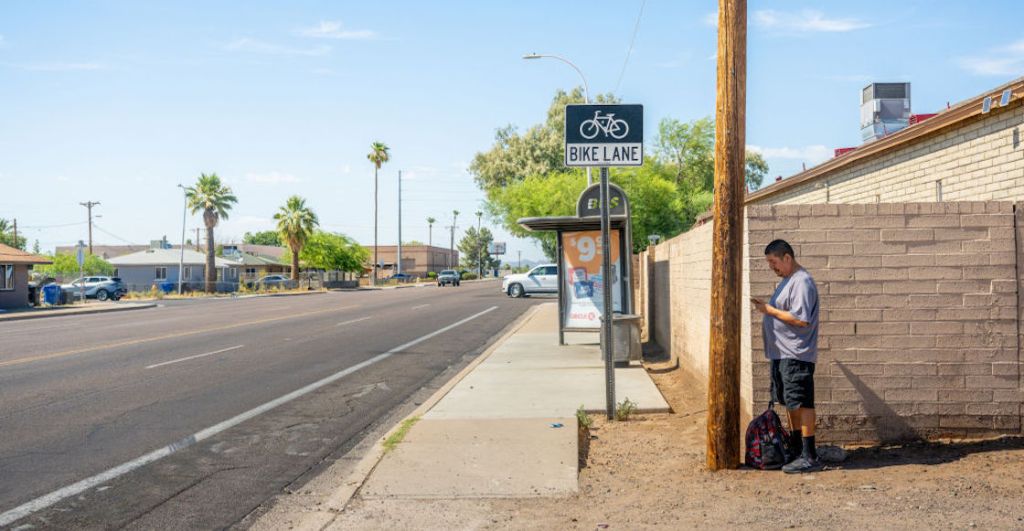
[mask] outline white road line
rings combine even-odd
[[[321,388],[335,381],[374,364],[402,351],[480,317],[498,308],[493,306],[485,310],[359,363],[308,385],[215,425],[207,428],[132,460],[32,500],[12,509],[0,514],[0,527],[5,526],[66,499],[121,476],[218,434],[243,422]]]
[[[181,362],[217,354],[238,349],[244,347],[244,345],[238,345],[226,348],[206,353],[190,356],[169,361],[147,366],[145,369],[151,369],[163,366]]]
[[[423,304],[415,306],[414,306],[409,309],[414,310],[415,310],[423,308],[430,306],[430,304]]]
[[[337,323],[335,327],[351,324],[368,320],[373,318],[370,316],[366,316],[368,317],[364,317]]]

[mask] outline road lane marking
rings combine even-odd
[[[423,308],[430,306],[429,302],[428,304],[423,304],[411,307],[410,309],[413,310],[415,310]]]
[[[106,349],[118,348],[157,341],[231,329],[265,323],[304,317],[353,308],[349,307],[333,308],[275,317],[197,330],[179,332],[146,338],[130,340],[59,352],[9,360],[0,362],[0,367],[16,365],[51,359],[64,357]]]
[[[337,323],[335,327],[351,324],[368,320],[374,318],[371,316],[366,316],[368,317],[364,317]]]
[[[169,361],[147,366],[145,369],[150,369],[172,364],[222,353],[245,347],[242,345],[237,345],[235,346],[226,348],[206,353],[190,356]]]
[[[0,527],[6,526],[41,510],[107,482],[216,435],[245,421],[312,392],[366,367],[373,365],[409,348],[478,318],[497,309],[498,305],[492,307],[375,356],[238,415],[178,440],[168,445],[143,455],[135,459],[32,500],[0,514]]]

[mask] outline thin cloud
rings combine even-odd
[[[754,152],[759,153],[767,159],[778,159],[799,160],[808,162],[812,164],[817,164],[831,158],[833,153],[825,145],[813,145],[801,147],[764,147],[753,145],[748,145],[747,150]]]
[[[234,52],[252,53],[272,55],[320,56],[326,55],[331,51],[331,47],[327,46],[318,46],[310,48],[299,48],[280,45],[249,38],[241,38],[227,44],[224,49]]]
[[[245,180],[250,183],[263,184],[297,183],[302,181],[300,178],[292,174],[274,171],[267,173],[247,173],[245,176]]]
[[[322,21],[316,26],[304,29],[300,32],[304,37],[343,40],[360,40],[371,39],[376,36],[375,32],[371,30],[347,30],[343,28],[343,24],[339,21]]]
[[[1008,45],[990,49],[983,55],[961,57],[956,59],[957,64],[963,69],[977,75],[1002,76],[1019,76],[1024,74],[1024,39]]]
[[[855,18],[830,18],[820,11],[812,10],[805,10],[798,12],[785,12],[773,10],[758,10],[753,13],[754,24],[761,28],[780,31],[803,32],[847,32],[872,27],[871,23]]]
[[[718,11],[714,11],[706,14],[702,19],[702,21],[705,25],[713,27],[717,27],[718,21]]]

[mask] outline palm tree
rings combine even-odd
[[[460,213],[458,210],[453,210],[453,220],[451,228],[451,235],[449,255],[449,267],[457,268],[458,264],[454,261],[454,237],[457,219],[457,218]]]
[[[381,142],[373,142],[371,145],[371,152],[366,156],[374,165],[374,262],[371,283],[376,286],[377,276],[377,270],[379,262],[378,255],[378,171],[384,163],[389,161],[389,149],[387,145]]]
[[[286,242],[291,252],[291,263],[292,279],[297,282],[299,278],[299,255],[314,230],[319,224],[317,215],[305,204],[305,199],[293,194],[274,216],[281,239]]]
[[[233,204],[237,203],[237,199],[228,186],[222,184],[215,172],[210,174],[201,174],[196,185],[186,188],[186,196],[191,213],[203,212],[203,219],[207,232],[207,244],[205,280],[205,288],[207,292],[212,292],[215,288],[216,279],[214,229],[220,219],[228,219],[228,213]]]
[[[436,220],[436,219],[432,217],[427,217],[428,227],[428,253],[431,258],[428,261],[428,268],[432,266],[433,262],[432,257],[433,257],[432,244],[432,227]]]

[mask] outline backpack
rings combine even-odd
[[[769,402],[767,410],[750,422],[746,431],[746,445],[745,464],[750,467],[763,470],[780,469],[787,461],[787,456],[790,452],[790,440],[788,431],[784,428],[779,417],[773,409],[774,402]]]

